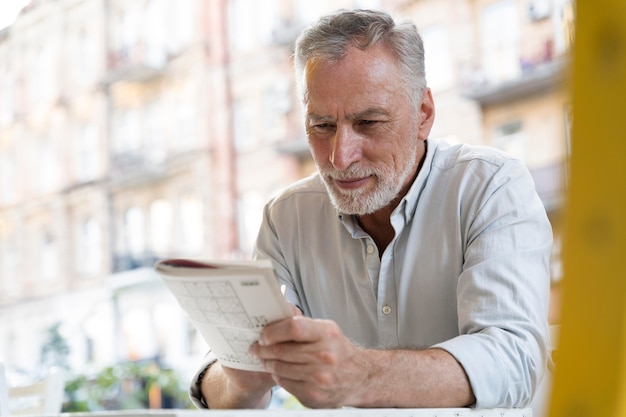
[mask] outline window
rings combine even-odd
[[[47,102],[53,99],[56,91],[56,73],[55,58],[58,52],[51,40],[48,40],[36,48],[34,58],[30,80],[31,84],[31,96],[33,104],[37,105],[41,102]]]
[[[204,221],[203,206],[199,198],[191,194],[187,194],[180,197],[179,202],[180,236],[179,246],[183,255],[191,255],[200,253],[204,246]]]
[[[144,46],[143,57],[144,62],[149,66],[159,68],[165,64],[166,58],[165,40],[167,32],[163,30],[167,17],[165,8],[166,4],[163,0],[150,0],[145,10],[144,17],[142,35],[142,46]]]
[[[286,116],[292,105],[289,94],[290,85],[287,79],[279,79],[271,83],[265,90],[263,96],[263,104],[262,108],[263,116],[263,128],[262,132],[266,142],[274,142],[285,139],[287,134],[287,120]]]
[[[144,141],[145,147],[145,154],[148,160],[154,164],[158,164],[164,161],[166,156],[166,147],[165,124],[166,120],[163,116],[162,104],[158,101],[154,101],[147,107],[147,115],[146,126],[144,131],[145,137]]]
[[[257,8],[256,21],[258,28],[258,32],[257,39],[259,39],[266,44],[270,44],[272,42],[274,33],[279,24],[279,13],[277,2],[276,0],[266,0],[262,2],[262,6]],[[261,2],[255,2],[255,5],[259,5]]]
[[[100,164],[98,142],[98,136],[97,127],[93,124],[83,124],[76,131],[74,143],[74,166],[76,179],[80,182],[86,182],[97,178],[100,171]]]
[[[76,58],[77,60],[77,64],[78,78],[81,83],[86,84],[90,83],[94,78],[96,71],[95,64],[97,61],[97,49],[92,35],[84,26],[78,30],[76,42],[78,53]]]
[[[100,225],[94,218],[89,218],[79,224],[77,233],[75,257],[76,271],[81,274],[92,275],[101,271],[102,265],[102,234]]]
[[[0,240],[0,288],[2,293],[8,296],[17,295],[18,289],[18,254],[16,241],[12,235],[4,236]]]
[[[54,141],[50,138],[44,138],[38,142],[38,160],[37,171],[39,175],[39,190],[44,193],[54,191],[58,184],[59,176],[59,160],[56,147]]]
[[[126,60],[131,61],[135,58],[134,55],[139,39],[139,28],[141,27],[140,20],[141,12],[136,7],[130,6],[127,9],[122,11],[119,18],[121,27],[115,32],[119,32],[120,40],[119,48],[122,55]]]
[[[484,7],[481,17],[481,29],[482,65],[487,80],[491,82],[500,82],[516,78],[521,72],[519,61],[520,53],[519,36],[519,18],[516,0],[503,0]]]
[[[172,53],[177,53],[187,45],[192,42],[195,29],[195,15],[193,0],[179,0],[175,2],[165,1],[170,7],[167,18],[171,25],[171,30],[166,39],[168,43],[168,50]]]
[[[262,219],[263,205],[263,201],[260,195],[255,192],[248,192],[239,198],[238,203],[238,238],[241,251],[245,254],[251,254],[252,250]]]
[[[196,119],[196,109],[191,98],[191,94],[186,97],[182,97],[179,102],[176,110],[176,139],[174,142],[177,152],[185,151],[193,149],[197,139],[196,123],[198,123]]]
[[[124,235],[126,254],[129,255],[141,255],[145,248],[145,241],[144,232],[145,228],[144,221],[144,217],[142,211],[139,207],[132,207],[125,212],[124,219]]]
[[[235,52],[245,52],[253,49],[255,37],[254,30],[256,23],[256,14],[250,11],[255,8],[256,0],[234,0],[228,2],[229,9],[228,12],[228,23],[230,46]]]
[[[13,105],[15,80],[13,75],[8,68],[8,64],[4,64],[4,68],[0,68],[0,73],[4,74],[0,79],[0,127],[9,125],[13,120],[14,116],[13,111],[14,113]],[[4,60],[5,58],[0,56],[0,60]]]
[[[57,239],[52,232],[48,230],[44,230],[41,235],[39,245],[39,254],[40,266],[39,271],[40,281],[47,283],[49,283],[57,279],[59,272],[59,259]]]
[[[17,198],[17,164],[15,148],[12,144],[5,148],[0,148],[0,202],[11,203]]]
[[[526,139],[523,130],[523,126],[520,120],[505,123],[496,127],[493,136],[493,145],[497,148],[524,161],[526,154]]]
[[[152,202],[150,209],[150,219],[151,241],[153,251],[157,254],[166,254],[169,250],[171,242],[172,216],[172,207],[169,201],[163,200],[162,199]]]
[[[437,25],[426,29],[421,32],[425,50],[425,62],[426,74],[429,87],[434,91],[446,89],[451,87],[454,81],[453,66],[447,28],[441,25]]]
[[[252,123],[252,109],[248,100],[238,99],[233,102],[233,125],[232,127],[233,131],[234,143],[236,150],[242,152],[250,150],[256,146],[255,135],[253,132]]]
[[[138,111],[134,109],[128,109],[124,110],[120,110],[114,117],[114,128],[113,147],[115,153],[121,153],[138,151],[140,147],[140,132]]]

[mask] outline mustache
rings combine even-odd
[[[363,178],[371,176],[379,177],[380,173],[375,169],[352,165],[344,170],[337,170],[333,168],[321,168],[320,171],[323,176],[330,179],[336,180],[345,181],[357,178]]]

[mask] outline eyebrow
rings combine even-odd
[[[389,113],[377,107],[370,107],[360,112],[347,116],[347,119],[351,121],[358,120],[366,119],[373,116],[388,116]],[[314,113],[311,113],[306,115],[306,122],[312,121],[323,122],[335,122],[335,118],[330,116],[324,116],[318,115]]]
[[[388,112],[380,108],[376,107],[371,107],[353,115],[349,115],[348,118],[350,120],[354,120],[367,119],[368,117],[377,116],[388,116],[389,114]]]

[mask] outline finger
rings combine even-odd
[[[262,346],[268,346],[274,344],[286,342],[297,342],[308,343],[317,341],[327,332],[326,327],[332,327],[333,323],[328,321],[311,319],[303,316],[293,316],[293,317],[269,324],[261,331],[258,343]]]
[[[301,382],[307,382],[320,383],[320,375],[323,375],[323,371],[317,365],[309,363],[302,364],[298,363],[290,363],[279,360],[264,360],[263,365],[264,369],[269,373],[273,375],[274,379],[278,378],[282,381]]]
[[[335,367],[340,365],[339,355],[334,350],[324,346],[320,343],[297,343],[288,342],[267,346],[261,346],[256,344],[251,347],[250,353],[263,361],[278,361],[280,366],[301,365],[310,365],[315,369],[322,369],[328,367]]]
[[[296,316],[302,316],[303,314],[301,310],[297,307],[291,304],[289,304],[291,310],[293,315]]]
[[[249,353],[261,360],[278,360],[286,363],[299,364],[318,362],[321,360],[320,348],[317,344],[306,344],[287,342],[268,346],[262,346],[257,343],[251,346]]]

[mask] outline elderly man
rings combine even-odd
[[[529,172],[519,160],[491,148],[448,144],[428,138],[436,114],[432,96],[425,79],[423,44],[413,23],[397,24],[381,11],[343,11],[324,17],[303,32],[296,43],[295,70],[305,113],[305,123],[310,149],[319,172],[287,188],[267,204],[256,247],[256,256],[271,259],[279,281],[287,287],[286,297],[297,313],[291,318],[268,325],[250,351],[261,359],[266,373],[230,369],[208,357],[191,389],[197,404],[213,408],[258,408],[268,406],[273,386],[280,385],[309,407],[527,407],[542,378],[549,358],[547,322],[551,228]]]

